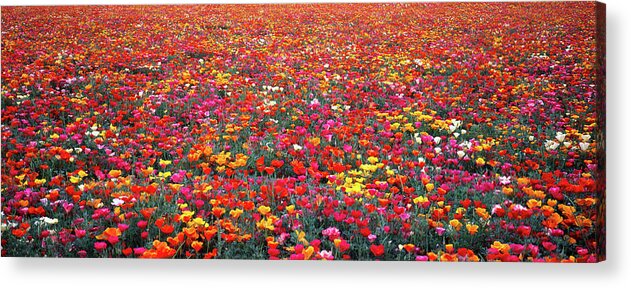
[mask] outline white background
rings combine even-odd
[[[325,287],[329,286],[372,287],[399,287],[406,285],[418,287],[439,285],[449,287],[546,287],[550,286],[569,287],[620,287],[625,283],[631,283],[629,264],[631,260],[631,244],[629,215],[626,211],[630,203],[631,190],[625,179],[629,177],[629,151],[631,147],[629,124],[631,120],[629,84],[631,77],[629,71],[631,67],[629,38],[631,30],[628,1],[620,0],[605,0],[607,7],[607,148],[608,159],[607,200],[608,260],[598,264],[569,264],[487,263],[469,264],[465,263],[335,262],[291,262],[214,260],[208,261],[168,260],[80,259],[44,259],[0,258],[0,287],[52,287],[62,285],[94,287],[109,287],[121,285],[135,287],[150,285],[168,286],[229,285],[233,287]],[[2,5],[136,4],[211,3],[203,0],[116,0],[112,1],[66,0],[12,1],[1,1]],[[256,3],[273,2],[309,2],[304,0],[284,1],[280,0],[250,1],[219,1]],[[355,2],[384,2],[375,0]]]

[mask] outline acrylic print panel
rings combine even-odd
[[[594,262],[605,260],[605,104],[604,5],[594,2],[496,3],[464,3],[100,6],[2,7],[2,257],[220,258],[224,259]]]

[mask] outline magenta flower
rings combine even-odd
[[[98,241],[100,242],[95,242],[94,244],[94,248],[99,252],[100,252],[107,248],[107,244],[106,242]]]

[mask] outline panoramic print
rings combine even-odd
[[[140,258],[407,261],[597,262],[605,260],[605,11],[602,3],[582,2],[551,2],[323,4],[64,6],[2,6],[1,129],[1,257]]]

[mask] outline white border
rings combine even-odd
[[[629,214],[625,211],[630,202],[631,189],[626,179],[631,171],[630,147],[631,135],[627,123],[631,123],[629,83],[630,55],[625,51],[631,51],[629,43],[630,19],[624,12],[630,10],[626,0],[609,0],[604,1],[607,5],[607,77],[608,191],[607,199],[608,261],[598,264],[500,264],[486,263],[482,264],[382,262],[336,262],[332,263],[310,262],[242,261],[225,260],[203,261],[175,260],[75,259],[46,259],[0,258],[0,285],[4,287],[48,287],[52,284],[93,287],[109,287],[121,285],[135,287],[156,283],[170,286],[227,285],[241,287],[325,287],[329,286],[372,287],[401,287],[408,284],[412,287],[452,286],[471,287],[546,287],[550,286],[567,287],[622,287],[624,283],[631,283],[629,261],[631,238],[629,234]],[[99,1],[89,0],[7,0],[0,5],[145,4],[212,3],[264,3],[341,2],[333,1],[278,0],[274,1],[216,1],[174,0],[167,1],[127,0]],[[346,2],[391,2],[375,0]]]
[[[220,4],[254,4],[277,3],[345,3],[354,2],[358,3],[397,2],[508,2],[505,0],[478,0],[474,1],[468,0],[436,0],[422,1],[400,0],[393,1],[385,0],[296,0],[209,0],[122,0],[111,0],[107,1],[101,0],[6,0],[1,3],[2,6],[7,6],[42,5],[120,5],[143,4]],[[518,0],[512,2],[552,2],[556,0]],[[600,1],[606,3],[618,1]],[[588,1],[586,0],[569,0],[572,1]]]

